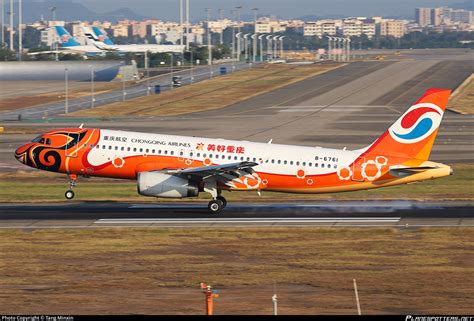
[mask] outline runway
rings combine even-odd
[[[25,205],[0,205],[0,229],[58,229],[62,228],[147,227],[187,228],[194,227],[305,227],[313,226],[338,227],[474,227],[473,203],[467,202],[445,202],[381,201],[332,201],[299,204],[293,203],[257,203],[253,204],[243,203],[231,203],[221,215],[216,216],[208,213],[206,203],[173,203],[145,204],[95,202],[89,203]]]

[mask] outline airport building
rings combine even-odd
[[[404,36],[406,34],[407,30],[407,22],[402,20],[386,19],[385,19],[381,21],[380,26],[380,35],[383,36],[391,36],[396,38],[400,38]]]

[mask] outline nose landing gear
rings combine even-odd
[[[70,185],[69,190],[68,189],[65,193],[65,198],[69,200],[73,199],[75,195],[74,191],[73,193],[73,188],[76,186],[77,176],[78,175],[72,174],[69,175],[70,180],[69,185]]]

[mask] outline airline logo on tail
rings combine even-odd
[[[61,43],[63,47],[67,47],[80,46],[80,45],[69,33],[64,27],[60,26],[55,26],[55,28],[56,32],[59,37]]]
[[[99,42],[102,42],[108,45],[112,45],[114,44],[110,39],[110,38],[105,35],[101,30],[101,29],[95,26],[92,27],[93,32],[97,37]]]
[[[441,122],[443,114],[443,110],[435,104],[431,103],[420,103],[415,105],[414,105],[396,122],[389,128],[389,133],[394,140],[401,143],[410,144],[416,143],[428,137],[436,130],[437,130]]]

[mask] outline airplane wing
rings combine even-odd
[[[213,180],[227,185],[232,183],[232,181],[241,177],[250,177],[254,172],[253,167],[259,165],[258,163],[245,161],[244,162],[216,165],[182,169],[164,170],[158,171],[170,175],[179,176],[196,181],[211,181]]]

